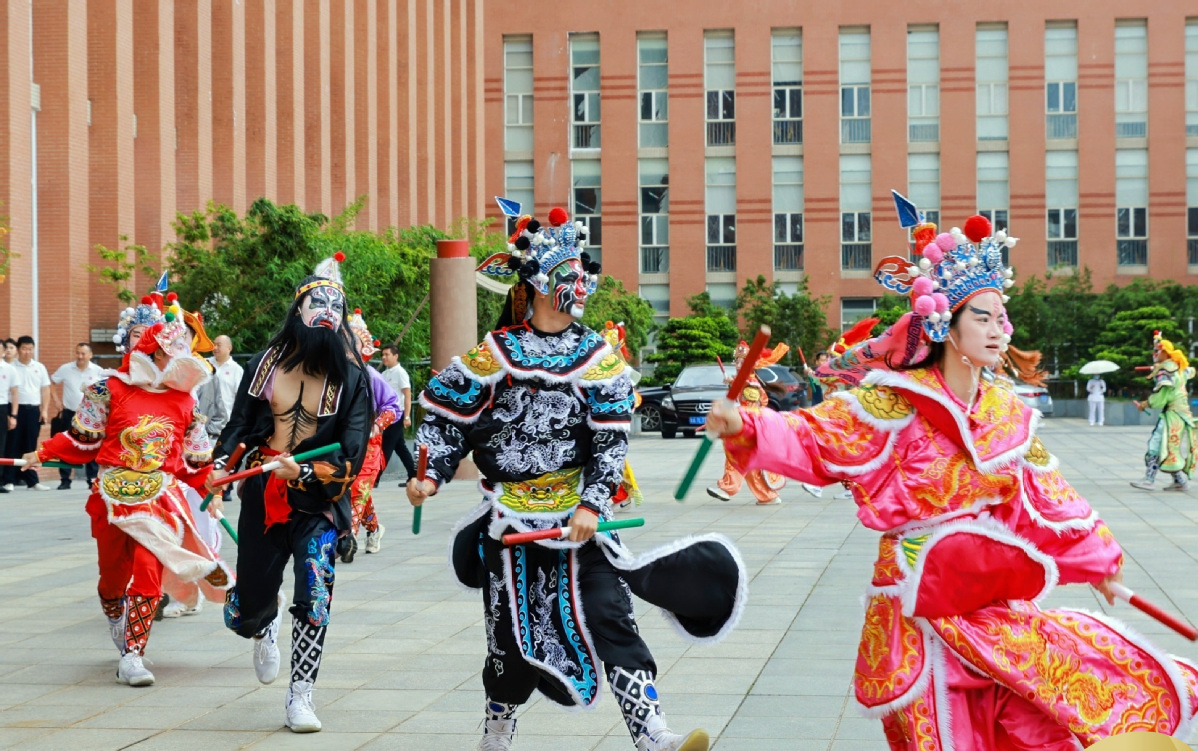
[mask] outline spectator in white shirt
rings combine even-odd
[[[89,343],[82,342],[76,345],[74,362],[68,362],[59,367],[51,377],[52,384],[61,384],[61,398],[56,390],[51,389],[51,413],[58,414],[51,422],[51,435],[68,430],[83,398],[83,389],[102,378],[103,372],[102,368],[92,362],[93,351]],[[98,474],[98,466],[94,461],[85,465],[85,475],[89,488]],[[71,485],[71,476],[72,470],[59,468],[60,481],[59,490],[69,489]]]
[[[32,336],[20,336],[17,341],[18,357],[12,365],[17,373],[18,400],[17,423],[15,432],[7,443],[6,452],[11,458],[18,458],[37,448],[40,429],[49,419],[51,382],[45,366],[33,359],[35,344]],[[30,490],[51,490],[50,486],[40,483],[36,471],[32,470],[15,471],[20,468],[6,468],[5,485],[11,491],[16,480],[20,479]]]
[[[400,483],[401,487],[406,487],[407,481],[416,477],[415,463],[404,436],[405,429],[411,426],[411,385],[409,375],[399,363],[399,351],[396,345],[388,345],[382,348],[382,360],[385,367],[382,376],[400,397],[403,408],[402,420],[396,421],[383,432],[382,446],[384,471],[393,451],[398,454],[408,475],[407,480]]]
[[[1107,387],[1104,380],[1098,375],[1094,375],[1087,383],[1086,389],[1088,394],[1087,398],[1089,411],[1089,426],[1104,426],[1104,404]]]
[[[241,380],[243,376],[243,368],[232,359],[233,344],[229,336],[221,335],[215,338],[213,342],[213,356],[207,359],[213,365],[216,379],[219,384],[220,397],[226,416],[231,415],[234,400]]]
[[[19,395],[16,381],[17,374],[14,368],[6,361],[0,358],[0,456],[8,456],[5,451],[9,432],[15,430],[17,423],[17,411],[19,403]],[[0,493],[9,493],[11,487],[3,484],[10,482],[6,477],[0,477]],[[11,468],[4,467],[2,471],[6,474]]]

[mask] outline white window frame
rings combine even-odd
[[[594,159],[578,159],[571,162],[572,168],[570,201],[571,205],[571,213],[575,221],[580,221],[587,227],[588,231],[585,237],[586,243],[585,249],[592,256],[592,260],[601,261],[602,245],[602,172],[600,162]],[[578,183],[579,176],[577,171],[579,166],[585,164],[600,167],[599,185],[582,185]],[[578,190],[595,190],[595,206],[591,207],[592,211],[587,211],[580,207],[578,199]]]
[[[638,116],[638,144],[640,148],[667,148],[669,141],[668,125],[669,99],[668,92],[669,58],[668,39],[664,33],[644,33],[637,36],[638,90],[637,108]],[[644,62],[644,53],[649,43],[661,43],[667,53],[665,62]],[[650,69],[664,68],[666,88],[647,87],[645,80],[646,74]],[[647,143],[646,134],[649,130],[665,133],[661,143]],[[646,100],[649,104],[649,118],[644,117]]]
[[[773,140],[775,144],[793,145],[802,144],[802,123],[804,106],[802,76],[802,30],[792,29],[790,30],[775,30],[771,36],[771,102],[773,111],[772,122]],[[795,81],[779,79],[778,63],[797,63],[799,68],[799,78]],[[780,59],[780,51],[797,48],[798,59]],[[798,44],[779,44],[781,39],[798,39]],[[778,106],[781,95],[782,107]],[[798,112],[794,112],[796,101]]]
[[[668,161],[666,164],[665,183],[645,184],[642,164],[638,163],[638,238],[639,255],[638,266],[642,273],[666,273],[669,269],[669,206]],[[661,189],[663,194],[658,197],[657,212],[646,212],[645,191]],[[646,270],[646,253],[651,253],[658,256],[652,260],[654,268]],[[646,230],[651,234],[646,243]]]
[[[504,100],[505,150],[512,150],[508,135],[510,129],[525,128],[531,133],[533,128],[534,96],[531,88],[527,91],[510,91],[509,86],[508,72],[527,69],[531,80],[533,65],[512,65],[508,63],[510,53],[527,52],[531,59],[532,51],[532,37],[504,37]],[[515,49],[516,45],[526,46],[526,49]],[[531,145],[533,136],[529,135],[528,140]]]
[[[878,298],[852,298],[846,297],[841,299],[840,304],[840,324],[842,333],[846,331],[862,320],[869,317],[876,311]],[[852,309],[854,313],[852,317],[846,317],[846,303],[861,303],[868,301],[870,304],[868,308],[864,305],[853,305]]]
[[[733,146],[736,142],[736,97],[735,84],[730,88],[712,88],[708,80],[715,66],[732,67],[732,80],[735,81],[735,38],[732,32],[706,32],[704,39],[704,107],[707,146]],[[731,39],[732,61],[714,61],[709,59],[711,50],[726,47],[711,43],[723,39]],[[713,114],[713,94],[715,106]]]
[[[1009,112],[1010,50],[1009,30],[1006,24],[978,24],[975,34],[975,48],[981,50],[983,33],[1001,31],[1003,35],[1003,55],[984,55],[977,53],[975,63],[975,71],[981,71],[983,59],[1000,59],[1004,60],[1002,77],[988,80],[980,78],[981,72],[975,72],[976,82],[975,107],[977,136],[978,140],[1009,140]],[[1001,135],[983,135],[983,131],[988,129],[982,124],[1002,121]]]
[[[594,43],[595,51],[599,55],[599,36],[595,34],[571,34],[569,38],[569,52],[570,64],[569,71],[571,114],[571,124],[570,145],[573,150],[598,150],[601,146],[601,58],[596,63],[578,62],[575,57],[581,52],[580,45]],[[578,88],[579,70],[594,69],[595,88]],[[588,134],[585,139],[581,138],[584,133]]]

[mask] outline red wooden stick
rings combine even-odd
[[[1125,586],[1119,583],[1112,582],[1110,586],[1111,591],[1118,597],[1167,626],[1191,641],[1198,641],[1198,629],[1152,602],[1137,594]]]
[[[730,401],[736,401],[749,379],[756,369],[756,364],[770,338],[771,332],[769,325],[762,325],[754,339],[747,354],[733,380],[726,395]]]
[[[419,482],[424,482],[426,478],[427,467],[428,463],[428,445],[421,444],[418,449],[417,478]]]

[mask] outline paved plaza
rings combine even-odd
[[[479,674],[485,650],[480,596],[455,587],[445,563],[448,530],[478,499],[471,485],[451,486],[425,508],[422,535],[410,534],[411,510],[392,479],[375,496],[387,531],[382,552],[338,565],[331,626],[315,697],[324,731],[317,736],[296,736],[283,728],[286,667],[272,686],[258,685],[251,666],[250,643],[224,630],[219,606],[210,604],[200,615],[155,623],[148,651],[157,685],[139,690],[114,683],[116,655],[95,598],[96,562],[81,490],[43,493],[20,490],[0,498],[0,592],[5,600],[0,637],[0,748],[99,751],[103,749],[351,749],[428,751],[473,749],[479,735],[483,694]],[[712,733],[717,751],[884,749],[879,723],[860,718],[851,700],[850,684],[862,614],[860,601],[876,550],[877,535],[856,522],[852,501],[834,499],[836,487],[817,500],[791,483],[780,506],[754,508],[746,493],[727,504],[712,500],[698,484],[685,504],[672,501],[672,489],[698,443],[635,435],[630,456],[645,492],[645,526],[624,536],[637,553],[686,534],[718,530],[737,541],[749,570],[751,594],[740,628],[719,646],[688,646],[652,608],[639,603],[640,626],[659,663],[659,687],[672,728],[682,732],[700,724]],[[1126,583],[1198,621],[1198,490],[1189,496],[1135,491],[1127,482],[1140,476],[1147,428],[1089,428],[1083,420],[1048,419],[1041,434],[1067,476],[1101,513],[1126,549]],[[632,746],[615,704],[606,692],[596,711],[569,714],[538,698],[521,710],[517,750],[625,751]],[[1121,604],[1113,613],[1179,655],[1198,658],[1198,648]],[[1087,587],[1070,587],[1053,594],[1051,604],[1109,610]],[[700,477],[702,485],[717,479],[723,458],[715,450]],[[285,620],[280,640],[286,665],[290,632]],[[236,549],[226,540],[225,556],[232,560]]]

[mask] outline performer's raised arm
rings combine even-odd
[[[56,459],[75,464],[85,464],[95,461],[106,433],[109,413],[110,396],[107,385],[107,379],[102,379],[83,388],[83,398],[68,430],[57,434],[43,443],[36,453],[38,462]]]

